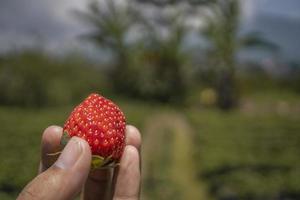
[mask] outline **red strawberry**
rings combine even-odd
[[[120,108],[111,101],[97,94],[90,94],[86,99],[73,110],[66,122],[63,128],[64,134],[62,138],[62,144],[66,142],[70,137],[75,136],[85,139],[90,145],[93,156],[92,167],[97,168],[113,162],[118,162],[122,154],[125,144],[125,128],[126,124],[124,115]]]

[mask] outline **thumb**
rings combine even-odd
[[[62,153],[56,162],[47,170],[39,175],[28,184],[23,190],[19,196],[18,200],[36,199],[51,200],[62,200],[71,199],[75,197],[79,193],[83,186],[87,178],[90,168],[91,159],[91,155],[90,148],[87,142],[77,137],[72,137],[62,152]]]

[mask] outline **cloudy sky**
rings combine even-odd
[[[84,0],[45,0],[41,1],[37,0],[0,0],[0,51],[5,51],[8,49],[41,42],[46,44],[51,48],[66,46],[76,43],[76,36],[82,32],[84,28],[74,17],[71,13],[71,10],[84,8]]]
[[[78,46],[77,36],[87,30],[71,13],[71,10],[80,9],[84,9],[87,0],[45,0],[41,1],[37,0],[0,0],[0,52],[4,52],[13,48],[17,48],[28,45],[35,44],[43,44],[53,50],[76,46]],[[300,47],[300,0],[242,0],[243,4],[243,15],[244,27],[248,30],[257,30],[263,33],[267,38],[272,40],[282,46],[283,55],[288,58],[294,59],[299,57]]]

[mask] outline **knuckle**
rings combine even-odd
[[[16,199],[19,200],[26,200],[29,199],[27,200],[31,199],[29,200],[33,199],[31,200],[42,199],[40,198],[39,198],[38,194],[40,194],[36,191],[35,187],[32,187],[30,183],[28,186],[26,186],[20,194],[18,198]]]
[[[38,176],[27,185],[20,194],[18,198],[18,200],[35,200],[46,199],[47,197],[47,190],[48,192],[50,188],[53,193],[59,192],[58,191],[60,190],[61,182],[62,181],[60,177],[61,176],[57,176],[49,174],[50,175],[45,174],[41,174]]]

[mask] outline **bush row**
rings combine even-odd
[[[69,104],[77,101],[82,98],[90,92],[98,90],[102,88],[103,79],[101,78],[101,74],[97,69],[92,67],[88,62],[76,55],[71,55],[65,58],[54,58],[37,51],[26,51],[21,53],[11,53],[0,58],[0,85],[1,91],[0,100],[0,104],[5,105],[13,105],[34,107]]]

